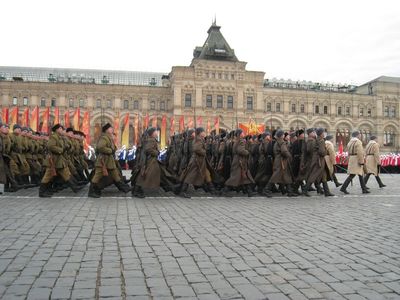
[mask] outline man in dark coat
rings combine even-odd
[[[257,187],[257,191],[259,195],[263,195],[264,189],[267,184],[269,180],[271,175],[267,175],[267,149],[270,142],[271,144],[271,135],[269,132],[265,132],[260,135],[260,142],[258,150],[259,151],[257,169],[256,174],[254,179],[256,183]]]
[[[225,186],[233,188],[242,188],[246,192],[249,197],[253,196],[251,185],[254,184],[254,180],[248,168],[248,164],[249,152],[246,148],[244,138],[244,134],[241,129],[237,129],[235,133],[235,141],[232,148],[233,159],[232,162],[231,171],[229,179],[225,182]]]
[[[291,159],[292,159],[291,155],[289,151],[287,143],[284,139],[284,132],[281,130],[277,130],[275,135],[276,141],[273,150],[274,154],[273,169],[273,173],[271,178],[266,188],[266,193],[267,197],[270,197],[272,192],[272,187],[275,183],[286,188],[287,194],[290,198],[298,195],[292,191],[292,176],[290,168]]]
[[[304,167],[302,166],[301,165],[301,161],[303,149],[304,139],[304,130],[299,130],[295,132],[297,139],[292,142],[291,146],[292,164],[291,164],[294,181],[294,192],[298,192],[298,189],[301,185],[302,189],[304,186],[303,182],[305,177],[304,171]]]
[[[307,172],[306,185],[303,194],[306,196],[310,196],[308,192],[309,187],[314,183],[317,189],[322,181],[323,187],[323,191],[326,196],[334,196],[330,191],[327,182],[327,175],[325,167],[325,163],[326,149],[324,136],[325,132],[324,128],[319,128],[310,134],[307,143],[307,155],[312,158],[309,162],[308,173]]]

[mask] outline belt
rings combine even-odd
[[[374,156],[374,154],[367,154],[367,156]]]

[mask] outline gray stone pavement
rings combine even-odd
[[[383,175],[383,180],[391,187],[379,189],[374,179],[370,180],[371,194],[362,195],[357,181],[350,189],[351,195],[344,196],[332,188],[338,197],[284,198],[241,197],[227,198],[196,197],[191,199],[164,197],[139,199],[121,194],[111,187],[101,199],[86,199],[87,188],[77,195],[65,190],[50,199],[37,198],[37,189],[26,190],[0,197],[0,298],[9,299],[244,299],[400,299],[400,184],[400,175]]]

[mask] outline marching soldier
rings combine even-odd
[[[244,134],[240,128],[235,131],[235,141],[232,148],[233,159],[232,162],[230,175],[229,179],[225,182],[225,186],[233,188],[242,188],[245,193],[247,193],[248,197],[253,197],[253,192],[251,186],[255,182],[248,168],[249,151],[245,149]]]
[[[293,192],[292,185],[292,177],[290,165],[292,157],[289,151],[287,143],[284,139],[284,131],[280,130],[276,130],[275,136],[276,142],[274,143],[273,154],[274,152],[273,171],[272,176],[267,185],[266,190],[266,196],[271,197],[273,185],[278,183],[282,189],[286,187],[287,195],[291,197],[299,196]]]
[[[381,188],[385,187],[387,185],[384,185],[380,177],[379,178],[380,168],[380,152],[379,145],[376,140],[377,140],[377,136],[371,136],[370,140],[366,147],[366,158],[365,171],[366,175],[364,179],[366,185],[368,181],[371,174],[374,175],[379,186]]]
[[[363,193],[370,193],[368,189],[365,184],[363,176],[364,172],[364,162],[365,164],[364,152],[361,140],[360,139],[361,136],[359,131],[355,131],[352,133],[352,137],[347,146],[349,157],[348,169],[347,173],[349,174],[342,186],[340,190],[345,194],[349,194],[347,188],[350,183],[355,176],[358,175],[361,188]]]
[[[299,187],[304,188],[304,186],[303,182],[305,177],[303,173],[303,169],[301,166],[301,161],[304,145],[305,140],[304,139],[304,130],[299,130],[295,132],[297,139],[293,141],[291,145],[292,165],[293,180],[294,182],[293,187],[294,185],[294,192],[298,193]]]
[[[51,197],[52,193],[50,189],[52,184],[56,177],[60,177],[71,189],[76,194],[80,189],[77,185],[77,183],[72,176],[68,167],[68,165],[64,156],[65,147],[64,143],[65,143],[64,139],[62,138],[64,129],[60,124],[57,124],[52,127],[52,133],[48,141],[48,156],[45,161],[46,170],[41,182],[39,189],[39,197]]]
[[[270,177],[267,173],[267,149],[268,145],[271,141],[271,135],[269,132],[265,132],[260,135],[259,153],[259,157],[257,166],[257,170],[256,175],[254,179],[257,185],[257,191],[259,195],[263,195],[264,193],[264,189],[269,181]]]
[[[95,167],[95,171],[89,188],[88,197],[98,198],[101,197],[101,190],[104,188],[100,181],[105,177],[110,176],[117,188],[121,191],[125,193],[130,192],[130,187],[124,183],[120,175],[120,172],[117,166],[115,159],[116,146],[113,140],[113,128],[109,122],[102,127],[102,133],[98,141],[96,149],[98,155],[96,159]]]
[[[332,142],[333,138],[333,135],[327,135],[325,139],[325,144],[327,153],[325,157],[325,162],[328,170],[329,176],[334,182],[337,188],[338,187],[342,185],[342,184],[338,182],[338,180],[335,174],[336,157],[336,153],[334,149],[334,146]]]

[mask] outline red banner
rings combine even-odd
[[[197,116],[196,127],[202,127],[203,120],[201,116],[199,116],[198,118]]]
[[[162,117],[161,128],[161,132],[160,143],[161,149],[164,149],[166,145],[166,141],[167,139],[166,135],[167,123],[166,117],[164,114]]]
[[[152,118],[152,126],[153,128],[157,128],[157,115],[154,115]]]
[[[181,116],[179,122],[179,131],[180,133],[184,132],[185,129],[184,124],[184,116]]]
[[[85,149],[87,150],[89,145],[90,145],[91,140],[90,139],[90,116],[88,111],[87,110],[84,114],[83,118],[82,127],[82,131],[86,136],[84,144]]]
[[[42,123],[41,132],[48,133],[49,133],[49,107],[43,111],[42,120],[43,118]]]
[[[242,129],[245,135],[252,135],[259,134],[265,131],[265,125],[263,124],[256,124],[254,120],[250,119],[249,122],[250,123],[239,123],[239,128]]]
[[[70,127],[70,118],[69,111],[67,110],[64,115],[64,127],[66,128]]]
[[[30,128],[35,131],[38,131],[39,127],[39,109],[37,105],[33,110],[31,114],[30,124]]]
[[[209,117],[207,120],[207,127],[206,131],[207,135],[210,135],[211,131],[211,123]]]
[[[2,112],[1,120],[4,124],[8,124],[9,118],[9,108],[7,107],[3,107]]]
[[[137,145],[139,141],[139,116],[135,116],[134,119],[134,143],[132,144]]]
[[[174,118],[173,115],[170,120],[170,136],[173,136],[175,131],[175,127]]]
[[[215,121],[214,124],[216,135],[220,134],[219,133],[219,117],[215,117]]]
[[[54,110],[54,125],[60,123],[59,113],[59,109],[57,106]]]
[[[194,118],[190,117],[189,116],[187,124],[187,128],[193,128],[194,126],[193,119]]]
[[[16,124],[18,124],[18,107],[14,107],[10,112],[10,128],[14,128],[12,127]]]
[[[29,127],[29,108],[27,108],[29,107],[25,108],[23,113],[22,120],[22,127]]]
[[[79,131],[80,129],[80,108],[78,107],[75,112],[74,114],[73,121],[73,126],[74,130],[75,130]]]
[[[145,117],[144,122],[143,126],[144,124],[144,129],[146,130],[149,126],[149,115],[147,114]]]

